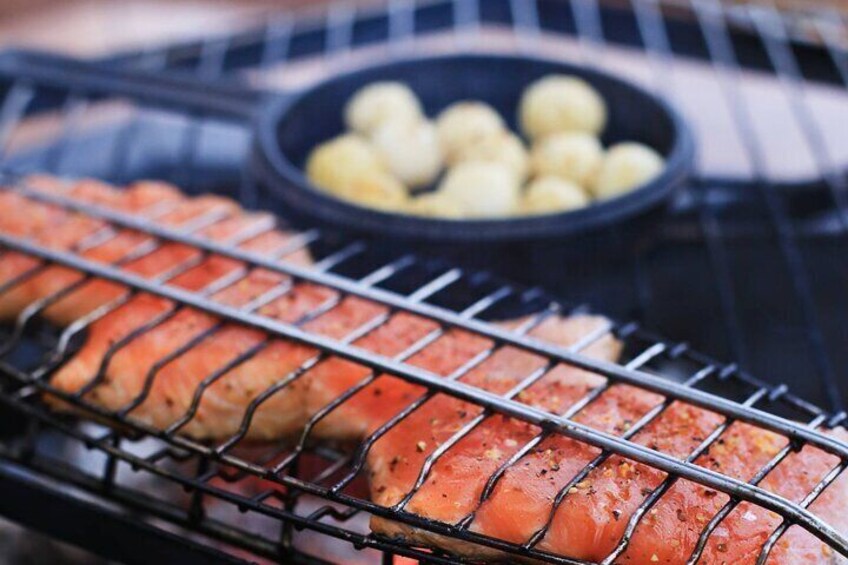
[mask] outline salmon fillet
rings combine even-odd
[[[115,307],[91,321],[83,347],[53,375],[52,385],[67,393],[83,392],[89,402],[152,426],[227,445],[242,440],[328,441],[356,445],[369,440],[365,460],[371,497],[376,503],[449,524],[462,524],[474,533],[520,544],[535,540],[538,550],[597,562],[616,550],[618,563],[686,563],[707,524],[728,502],[728,496],[682,479],[667,484],[664,472],[619,456],[606,457],[587,473],[578,474],[602,453],[596,447],[556,434],[544,434],[533,424],[483,411],[480,407],[347,361],[144,293],[132,293],[117,283],[84,278],[78,272],[7,251],[0,262],[0,284],[12,285],[0,296],[0,313],[7,321],[40,299],[64,292],[42,315],[60,327],[111,304]],[[338,340],[348,340],[361,349],[403,361],[449,379],[469,364],[474,367],[457,378],[462,382],[501,395],[527,384],[514,399],[558,415],[574,410],[574,421],[619,436],[665,401],[664,397],[562,364],[547,369],[547,359],[513,347],[494,348],[489,339],[459,330],[443,330],[433,321],[290,278],[179,244],[151,245],[149,236],[128,230],[113,232],[102,222],[0,190],[0,230],[150,278],[167,278],[167,283]],[[213,197],[186,198],[170,186],[143,182],[120,191],[90,180],[65,186],[45,177],[35,181],[36,188],[133,214],[176,228],[195,225],[197,234],[272,256],[289,245],[291,234],[263,228],[267,216],[243,213],[233,202]],[[702,563],[755,563],[765,541],[780,524],[778,515],[745,502],[734,508],[715,528],[703,548]],[[747,482],[786,445],[786,438],[747,424],[733,422],[695,463]],[[675,401],[629,440],[677,458],[686,458],[725,421],[719,414]],[[597,315],[551,316],[529,330],[534,338],[569,348],[590,335],[602,335],[582,351],[583,355],[615,362],[622,344],[610,334],[597,333],[609,323]],[[792,454],[763,479],[762,488],[799,502],[839,460],[810,446]],[[372,531],[479,559],[509,559],[503,553],[374,516]],[[775,547],[768,563],[837,563],[838,557],[804,529],[792,526]],[[815,514],[848,535],[848,479],[843,475],[811,506]],[[632,516],[652,491],[665,488],[625,545],[622,541]],[[308,255],[301,251],[284,259],[308,265]],[[426,461],[437,449],[441,454],[426,471]],[[459,439],[453,436],[468,426],[471,430]],[[848,435],[840,430],[832,433],[844,441]]]

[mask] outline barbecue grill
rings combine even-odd
[[[149,279],[1,234],[0,248],[39,257],[43,265],[59,265],[123,284],[132,293],[150,293],[278,337],[309,344],[319,352],[309,366],[331,356],[353,360],[373,370],[361,387],[383,372],[426,387],[426,398],[438,393],[464,399],[484,409],[474,425],[490,414],[503,414],[539,425],[542,434],[518,452],[527,454],[545,435],[563,434],[602,448],[602,454],[560,491],[558,505],[573,486],[614,453],[666,471],[669,477],[646,497],[608,563],[623,552],[637,525],[675,481],[684,478],[730,494],[730,502],[703,530],[693,562],[721,520],[744,500],[771,510],[785,519],[763,547],[760,564],[790,526],[803,527],[847,557],[848,541],[807,509],[848,466],[848,446],[820,432],[844,423],[846,393],[838,377],[848,366],[845,349],[845,172],[804,93],[806,88],[834,88],[844,106],[848,71],[845,27],[834,12],[816,20],[816,35],[800,37],[784,15],[768,8],[729,12],[716,2],[659,4],[648,0],[621,6],[584,2],[458,1],[417,3],[397,1],[370,11],[335,6],[324,17],[275,18],[261,30],[87,64],[31,53],[12,53],[0,59],[0,144],[5,190],[104,220],[113,229],[141,230],[160,243],[183,242],[218,255],[336,290],[338,298],[290,325]],[[331,232],[302,231],[284,252],[308,248],[318,262],[311,270],[199,238],[201,223],[185,230],[160,227],[135,217],[33,190],[23,177],[34,170],[72,176],[91,175],[120,183],[147,176],[172,180],[191,193],[214,191],[235,197],[250,208],[279,206],[241,174],[250,143],[244,119],[227,111],[225,95],[219,112],[183,105],[114,68],[195,73],[201,91],[205,82],[289,80],[304,60],[326,73],[369,49],[439,49],[446,33],[465,50],[506,25],[515,39],[510,49],[534,49],[546,42],[603,64],[621,49],[647,63],[649,83],[674,100],[683,97],[676,68],[697,60],[725,96],[745,157],[743,167],[715,170],[707,148],[700,170],[666,223],[658,245],[543,282],[546,290],[528,288],[417,256],[403,255],[387,262],[365,242],[351,242]],[[308,366],[285,376],[248,409],[239,434],[215,445],[181,437],[178,425],[162,432],[98,408],[78,395],[65,395],[49,385],[50,372],[77,350],[90,318],[63,331],[41,322],[38,315],[59,298],[58,294],[30,306],[0,340],[0,400],[7,423],[0,446],[1,514],[121,561],[164,559],[192,562],[262,559],[310,563],[342,560],[391,563],[398,555],[436,564],[463,561],[455,556],[368,533],[367,516],[382,516],[436,533],[546,562],[582,563],[536,549],[544,530],[523,546],[471,533],[468,522],[445,524],[374,503],[356,489],[373,436],[353,453],[309,444],[307,433],[294,448],[248,446],[242,441],[257,403],[296,380]],[[345,296],[356,296],[436,321],[439,334],[458,328],[491,339],[493,348],[446,380],[403,362],[436,337],[434,333],[392,360],[359,349],[351,343],[387,321],[382,316],[339,341],[306,332],[302,325],[332,308]],[[515,395],[543,376],[534,372],[505,397],[462,384],[461,376],[505,345],[606,376],[608,382],[565,414],[555,416],[515,401]],[[775,173],[763,151],[767,144],[742,91],[752,72],[763,73],[788,101],[783,113],[799,125],[796,150],[813,156],[807,170]],[[791,440],[748,484],[692,463],[736,421],[753,423]],[[683,462],[628,441],[658,417],[676,399],[721,413],[726,420]],[[667,400],[618,437],[581,426],[572,419],[606,389],[624,382],[662,394]],[[783,459],[807,444],[837,456],[840,461],[800,503],[790,503],[756,486]],[[526,334],[552,314],[588,311],[587,302],[620,320],[568,349],[542,344]],[[594,360],[580,352],[609,333],[624,341],[626,351],[618,365]],[[83,424],[50,411],[39,398],[52,391],[96,423]],[[517,331],[504,330],[490,321],[529,316]],[[205,388],[253,351],[205,378]],[[376,433],[381,435],[421,403],[417,402]],[[453,445],[475,428],[467,425],[445,445]],[[486,496],[512,459],[491,477]],[[683,340],[672,342],[652,332],[654,328]],[[20,280],[0,286],[6,293]],[[337,553],[352,546],[357,555]]]

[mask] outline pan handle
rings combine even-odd
[[[255,116],[261,102],[269,94],[231,81],[206,81],[193,77],[182,77],[176,74],[136,70],[125,70],[99,63],[88,62],[44,52],[25,50],[9,50],[0,54],[0,76],[13,81],[31,81],[41,86],[54,87],[72,91],[83,92],[90,96],[125,96],[146,104],[183,111],[210,113],[222,118],[249,119]]]

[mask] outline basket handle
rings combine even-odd
[[[147,104],[183,111],[210,113],[222,118],[249,119],[255,115],[263,99],[270,94],[225,79],[216,81],[205,81],[194,76],[189,78],[170,73],[120,69],[106,64],[83,61],[50,53],[26,50],[9,50],[0,54],[0,77],[4,76],[13,81],[33,81],[40,85],[61,87],[73,91],[81,91],[92,96],[127,96]]]

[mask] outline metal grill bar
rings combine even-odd
[[[584,64],[589,67],[602,67],[606,51],[606,41],[602,23],[602,16],[598,0],[585,0],[576,2],[569,0],[568,4],[575,23],[576,38],[579,43],[580,54]],[[650,289],[645,279],[644,259],[643,253],[635,252],[628,257],[626,263],[632,272],[632,284],[635,296],[635,317],[642,320],[649,310],[648,306],[650,302]],[[618,228],[612,228],[611,233],[619,246],[625,237]]]
[[[567,561],[560,561],[563,562],[570,562],[568,563],[574,562],[569,560]],[[245,465],[248,467],[249,467],[249,465]],[[177,439],[179,439],[178,437]]]
[[[190,406],[186,414],[168,427],[167,433],[175,433],[193,419],[198,409],[204,392],[215,382],[231,370],[242,364],[263,350],[269,344],[266,340],[245,353],[237,357],[208,376],[197,386]],[[251,403],[244,417],[240,430],[247,432],[252,415],[264,398],[269,398],[272,394],[290,383],[291,376],[287,375],[280,380]],[[399,270],[403,270],[403,263],[399,263],[395,269],[383,268],[362,279],[362,284],[369,285],[376,284],[391,277]],[[302,325],[310,319],[314,319],[318,316],[313,313],[295,321],[295,325]],[[365,325],[370,328],[376,327],[382,323],[372,320]],[[231,440],[233,445],[239,440]],[[233,437],[241,439],[239,435]]]
[[[389,41],[391,45],[395,46],[399,49],[409,43],[415,34],[415,21],[414,0],[388,0],[388,13]]]
[[[224,322],[219,322],[191,339],[186,343],[170,354],[158,361],[151,370],[145,382],[143,396],[133,401],[133,408],[145,399],[155,376],[164,366],[184,354],[210,337],[224,326]],[[294,288],[290,281],[286,281],[274,287],[250,301],[247,305],[243,306],[243,310],[247,312],[254,312],[272,301],[289,293]],[[200,295],[206,297],[237,283],[246,278],[248,272],[241,269],[234,272],[235,277],[224,277],[212,282],[205,288],[201,290]],[[144,333],[153,328],[146,328],[144,332],[140,332],[138,336]],[[160,326],[163,320],[155,324]]]
[[[735,78],[740,71],[733,48],[723,17],[723,8],[718,0],[706,0],[693,3],[695,13],[704,30],[707,46],[713,58],[713,65],[719,78],[727,102],[732,111],[757,178],[755,185],[768,213],[783,256],[790,273],[795,295],[802,310],[807,328],[806,336],[815,352],[814,360],[819,374],[828,382],[833,382],[832,370],[823,340],[810,285],[802,255],[798,248],[790,221],[781,203],[766,185],[764,159],[760,143],[753,131],[750,115],[742,100]],[[841,396],[829,397],[831,405],[837,410],[841,410]],[[835,385],[831,385],[828,390],[835,390]]]
[[[687,562],[693,564],[699,561],[710,537],[715,530],[724,519],[737,507],[739,503],[731,500],[722,507],[713,517],[704,529],[699,537],[695,549]],[[787,444],[784,448],[779,451],[766,465],[757,472],[750,482],[753,484],[758,484],[791,453],[796,449],[793,445]],[[818,417],[809,424],[813,428],[824,422],[825,418]]]
[[[845,471],[848,465],[844,464],[840,464],[831,470],[801,502],[799,506],[807,508],[823,493],[825,489],[840,477]],[[775,545],[784,534],[791,524],[784,521],[778,528],[769,538],[758,556],[757,565],[765,565],[771,552]]]
[[[273,468],[272,473],[277,474],[288,468],[296,462],[296,458],[304,451],[309,435],[316,425],[326,416],[377,378],[376,372],[372,371],[367,377],[347,390],[310,417],[301,433],[299,442],[293,451]],[[275,385],[275,390],[286,386],[294,380],[303,376],[306,372],[327,360],[329,356],[325,351],[306,361],[296,370],[290,373],[280,381],[279,385]],[[343,338],[343,343],[351,343],[367,335],[385,324],[391,316],[389,312],[376,317]],[[435,330],[411,345],[405,350],[393,358],[397,360],[404,360],[415,353],[422,350],[434,340],[438,334],[439,330]],[[468,308],[465,312],[467,316],[474,316],[488,308],[491,301],[485,297]],[[422,300],[426,298],[427,294],[421,292],[415,300]],[[228,441],[224,445],[234,445],[236,437]],[[356,473],[349,473],[350,481],[354,478]],[[245,422],[250,421],[246,415]],[[333,487],[336,492],[341,489]],[[433,288],[432,292],[439,291]]]
[[[345,477],[332,487],[337,492],[341,490],[355,478],[364,467],[368,452],[378,440],[436,395],[435,391],[429,391],[411,402],[400,412],[383,424],[362,441],[357,449],[354,465]],[[469,428],[461,430],[454,437],[450,438],[435,451],[435,457],[429,458],[425,461],[418,479],[406,498],[402,499],[394,508],[398,510],[403,509],[408,501],[417,492],[424,481],[432,465],[454,443],[472,431],[476,424]],[[473,370],[502,349],[497,346],[486,350],[473,357],[449,375],[445,376],[445,380],[458,381],[469,374]],[[520,335],[525,334],[540,324],[544,318],[539,315],[525,322],[516,332]]]
[[[356,16],[356,6],[343,1],[331,4],[327,11],[327,38],[326,51],[328,55],[342,53],[350,50],[352,42],[353,27]]]
[[[65,358],[68,346],[73,338],[92,324],[128,302],[136,293],[131,291],[105,304],[74,322],[63,331],[55,347],[46,355],[43,364],[32,372],[39,379],[48,374]],[[101,362],[97,373],[92,381],[83,386],[77,394],[77,398],[81,398],[101,382],[105,375],[106,370],[113,356],[125,345],[143,333],[153,329],[176,313],[176,309],[162,313],[110,346]],[[203,256],[191,261],[178,265],[172,269],[153,278],[157,282],[164,282],[186,271],[201,261]],[[216,291],[220,285],[227,285],[227,276],[213,282],[198,292],[202,295],[210,295]],[[283,249],[292,252],[298,248],[286,244]]]
[[[109,178],[125,182],[130,180],[125,172],[129,167],[129,157],[133,142],[141,134],[142,118],[138,117],[132,120],[117,133],[110,157]],[[155,51],[142,55],[139,67],[153,71],[162,71],[167,65],[167,56],[163,52]]]
[[[286,14],[278,17],[272,17],[267,24],[264,41],[264,47],[260,56],[259,67],[266,68],[276,61],[284,61],[288,56],[294,24],[293,19]]]
[[[433,466],[448,450],[476,429],[491,413],[484,410],[459,430],[430,455],[426,459],[412,489],[394,508],[401,509],[410,501],[426,480]],[[502,397],[512,400],[535,383],[539,381],[555,367],[555,363],[549,363],[529,374]],[[573,351],[578,352],[608,333],[608,329],[603,328],[599,331],[568,348]],[[635,362],[629,363],[630,367],[636,368],[647,362],[662,349],[660,345],[658,351],[656,347],[646,355],[639,356]],[[583,400],[574,405],[580,407],[570,409],[561,417],[570,419],[591,402]],[[597,398],[601,394],[594,391],[589,397]],[[608,390],[607,386],[595,390]]]
[[[368,376],[361,380],[311,416],[304,427],[298,443],[290,456],[286,458],[274,467],[272,472],[276,474],[286,469],[305,448],[309,437],[316,425],[337,408],[379,378],[373,370]],[[436,328],[393,357],[394,360],[401,362],[405,361],[431,344],[445,333],[442,328]],[[467,317],[477,316],[492,306],[496,301],[491,301],[492,295],[475,302],[460,314]],[[419,292],[409,300],[416,302],[426,299],[433,292]],[[433,290],[441,290],[439,287]],[[322,360],[327,356],[323,355]]]
[[[838,28],[843,28],[848,27],[845,16],[835,9],[825,11],[823,17],[814,19],[814,25],[817,32],[824,40],[825,46],[844,86],[848,86],[848,57],[845,50],[845,43],[840,37],[838,33]],[[838,25],[828,25],[829,23]]]
[[[82,204],[60,197],[22,188],[16,190],[28,197],[53,203],[109,221],[119,226],[148,233],[156,237],[189,245],[207,251],[314,283],[412,313],[486,337],[502,344],[507,344],[636,386],[747,422],[784,435],[794,441],[804,441],[842,458],[848,458],[848,446],[840,442],[780,417],[760,411],[743,408],[736,403],[699,390],[691,389],[642,371],[627,370],[618,365],[573,354],[560,347],[517,335],[511,332],[483,322],[461,318],[455,313],[435,306],[408,302],[405,298],[377,288],[365,288],[343,277],[329,273],[323,273],[289,264],[275,262],[255,254],[195,237],[175,233],[170,229],[145,223],[127,215]],[[9,247],[20,245],[43,252],[47,252],[22,242],[15,244],[13,239],[3,235],[3,240],[10,243]],[[50,252],[51,257],[55,256],[74,265],[76,258]],[[102,272],[100,265],[92,264],[90,268]],[[139,280],[143,287],[151,286],[149,281]]]
[[[770,61],[777,71],[777,77],[809,147],[815,160],[819,175],[824,179],[836,209],[843,230],[848,231],[848,186],[844,174],[838,170],[820,130],[815,125],[815,119],[809,106],[803,96],[802,87],[803,79],[799,66],[791,49],[784,21],[770,0],[763,8],[749,6],[747,11],[761,40],[765,47]],[[836,385],[830,381],[829,386]]]
[[[531,1],[517,0],[510,0],[510,10],[512,14],[515,25],[516,34],[520,42],[522,49],[529,51],[533,46],[534,42],[538,41],[541,31],[537,6],[535,0]]]
[[[137,468],[184,486],[185,488],[206,492],[221,500],[237,506],[246,503],[243,499],[227,491],[210,486],[196,480],[188,479],[178,473],[158,467],[143,459],[116,448],[101,439],[94,439],[67,425],[57,418],[28,405],[18,404],[10,404],[8,397],[0,396],[0,402],[14,409],[25,413],[35,421],[45,422],[69,437],[75,438]],[[303,528],[346,541],[360,547],[365,547],[388,551],[398,555],[445,565],[454,565],[455,560],[446,558],[381,539],[344,530],[323,522],[310,520],[306,517],[280,508],[262,504],[248,503],[254,511]],[[162,503],[141,506],[145,512],[154,512],[163,508]],[[59,474],[59,478],[67,478],[67,474]],[[192,522],[192,527],[203,526]],[[268,557],[279,558],[278,553]]]
[[[20,340],[29,323],[45,310],[71,294],[92,280],[91,277],[83,277],[54,293],[31,303],[18,316],[12,336],[0,349],[0,359],[8,354]],[[120,259],[112,263],[113,266],[120,267],[125,265],[132,261],[151,254],[161,248],[150,240],[136,248]],[[218,210],[195,219],[183,230],[188,233],[202,229],[216,223],[224,218]],[[185,272],[201,263],[203,259],[202,255],[192,260],[187,261],[153,279],[158,282],[165,282]],[[25,279],[17,282],[19,284],[48,269],[48,265],[44,265]],[[113,237],[117,236],[119,232],[113,232]]]
[[[248,431],[253,415],[260,405],[276,393],[289,385],[295,380],[305,375],[308,371],[327,359],[330,354],[326,351],[322,351],[316,355],[310,358],[251,401],[246,410],[238,433],[231,437],[216,448],[217,453],[224,453],[243,439]],[[394,311],[390,310],[382,314],[376,316],[355,329],[339,341],[344,344],[349,344],[368,335],[386,324]],[[427,284],[423,285],[415,294],[412,300],[420,300],[441,290],[456,280],[448,273]],[[316,317],[310,313],[303,318],[303,323]],[[295,326],[301,325],[296,321]]]
[[[115,237],[118,233],[110,226],[104,226],[103,228],[85,237],[71,248],[72,252],[80,253],[102,244]],[[0,293],[4,293],[37,275],[42,273],[47,269],[47,265],[40,264],[11,278],[0,285]],[[154,220],[169,212],[173,211],[175,203],[162,202],[152,206],[148,210],[140,211],[139,215],[150,220]],[[131,259],[139,258],[148,251],[153,240],[149,240],[130,252]],[[197,230],[205,226],[198,224]],[[70,189],[66,184],[64,190]],[[20,322],[15,326],[21,326]]]
[[[536,446],[549,436],[547,431],[539,434],[527,443],[510,458],[499,467],[489,478],[481,493],[480,504],[489,498],[499,480],[507,470],[513,466]],[[563,416],[570,418],[569,414],[575,414],[597,398],[604,392],[609,389],[609,384],[597,389],[573,405]],[[466,528],[470,526],[476,512],[475,510],[459,522],[462,528]],[[713,368],[709,367],[701,372],[703,379],[713,372]],[[662,407],[658,407],[649,413],[656,417],[662,411]],[[633,435],[643,426],[638,423],[634,427]],[[693,385],[701,378],[687,381],[687,385]],[[627,439],[631,434],[627,434],[622,438]],[[670,405],[670,400],[665,402]]]
[[[34,86],[19,82],[8,90],[0,112],[0,157],[3,157],[7,151],[11,135],[15,126],[22,118],[36,95]]]
[[[605,449],[664,471],[705,485],[771,510],[800,525],[842,553],[848,555],[848,541],[830,526],[786,499],[713,471],[695,466],[578,423],[553,416],[533,407],[506,401],[501,397],[457,381],[443,379],[432,373],[365,352],[269,319],[243,312],[238,309],[210,302],[192,293],[175,288],[153,284],[148,280],[79,258],[56,252],[1,234],[0,241],[6,247],[169,299],[288,339],[326,351],[332,351],[334,355],[456,397],[559,433],[576,440]],[[812,433],[820,443],[828,443],[826,436]],[[834,441],[836,449],[847,449],[841,442]],[[734,404],[734,409],[738,411],[742,408]]]
[[[747,360],[747,354],[743,332],[740,327],[736,298],[733,289],[730,266],[720,224],[712,207],[707,204],[705,193],[707,186],[696,180],[689,192],[698,205],[700,226],[705,239],[709,258],[715,277],[724,322],[728,337],[727,342],[731,350],[733,359],[744,366]],[[663,95],[672,96],[677,95],[672,52],[664,20],[660,11],[659,0],[631,0],[637,24],[651,64],[655,86]]]
[[[89,101],[84,98],[79,92],[70,91],[66,97],[64,106],[61,112],[66,117],[63,121],[63,125],[61,133],[57,137],[56,142],[45,155],[45,159],[44,170],[59,173],[62,162],[62,158],[65,153],[72,136],[79,126],[83,114],[89,106]]]
[[[586,465],[571,478],[556,494],[546,522],[543,527],[533,534],[525,545],[527,547],[533,547],[541,541],[549,530],[558,509],[575,486],[581,482],[595,469],[610,457],[612,453],[604,451]],[[627,440],[634,438],[636,434],[643,430],[662,415],[671,402],[667,400],[649,412],[633,426],[622,435],[622,439]],[[604,389],[601,393],[588,395],[583,402],[577,404],[568,412],[575,414],[601,396],[602,392],[609,390],[609,386],[600,388]],[[714,368],[708,367],[694,376],[691,380],[692,384],[705,378],[713,372]]]
[[[651,491],[631,517],[623,537],[610,554],[602,563],[606,565],[611,564],[626,551],[633,534],[641,521],[660,499],[676,482],[675,477],[667,477],[659,486]],[[721,424],[687,456],[686,461],[693,462],[711,448],[732,425],[732,420],[726,420]],[[759,389],[743,403],[747,406],[753,406],[768,394],[765,389]],[[751,484],[756,485],[758,481]]]
[[[479,30],[480,18],[479,6],[477,0],[453,0],[454,31],[458,34],[462,31],[475,33]]]
[[[583,57],[585,61],[594,63],[595,57],[601,58],[603,53],[599,48],[604,42],[600,11],[597,0],[589,0],[579,1],[569,0],[569,5],[575,21],[578,41],[580,42]]]
[[[173,318],[183,307],[179,305],[156,316],[146,323],[135,329],[111,345],[105,353],[94,378],[83,386],[76,395],[81,398],[93,390],[103,382],[113,358],[129,344]],[[182,347],[176,349],[173,355],[169,355],[157,361],[151,369],[146,378],[142,394],[146,396],[147,388],[151,386],[156,374],[165,365],[215,333],[223,326],[223,322],[219,322],[201,332]],[[156,282],[164,283],[198,265],[207,259],[204,254],[194,260],[185,262],[168,272],[156,278]],[[217,280],[211,281],[203,288],[195,292],[201,297],[209,297],[228,286],[229,278],[225,276]],[[136,293],[130,292],[114,303],[114,308],[104,312],[98,318],[115,311],[117,307],[127,303]],[[276,296],[270,291],[254,299],[258,309],[266,298],[270,302]],[[290,285],[283,284],[273,288],[281,290],[280,294],[291,289]],[[234,272],[240,281],[247,273],[241,269]],[[232,243],[237,243],[239,238],[235,236]],[[57,350],[57,359],[62,357]],[[280,257],[286,254],[274,254]],[[247,311],[252,311],[248,306]]]

